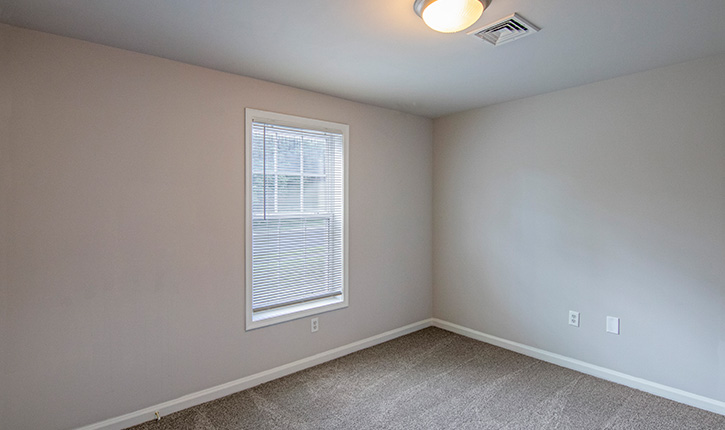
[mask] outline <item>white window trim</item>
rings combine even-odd
[[[349,125],[247,108],[245,112],[245,262],[246,273],[245,293],[245,308],[246,330],[250,330],[310,316],[348,307],[349,300],[348,277],[349,212],[348,208],[349,194]],[[252,121],[254,121],[343,134],[343,230],[342,234],[343,264],[343,291],[342,298],[334,297],[293,305],[271,310],[254,313],[252,309],[252,143]]]

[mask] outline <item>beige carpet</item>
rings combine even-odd
[[[429,328],[250,389],[164,417],[158,422],[150,422],[134,427],[133,430],[209,429],[558,429],[725,429],[725,416],[707,412],[550,364],[436,328]]]

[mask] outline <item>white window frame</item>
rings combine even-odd
[[[349,125],[296,116],[246,108],[245,113],[246,124],[245,129],[245,199],[246,203],[245,214],[245,253],[246,269],[245,302],[246,330],[250,330],[348,307],[349,300],[348,285],[348,240],[349,222],[348,199],[349,129]],[[342,218],[343,286],[342,297],[333,297],[262,311],[254,312],[252,308],[252,229],[253,225],[252,202],[252,125],[254,121],[266,123],[341,134],[343,138],[343,212]]]

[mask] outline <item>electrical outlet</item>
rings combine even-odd
[[[311,319],[311,332],[317,332],[319,329],[319,321],[317,317]]]
[[[579,327],[580,323],[579,324],[580,318],[580,313],[576,311],[569,311],[569,325]]]
[[[607,316],[606,321],[606,332],[618,335],[620,334],[620,319],[617,317]]]

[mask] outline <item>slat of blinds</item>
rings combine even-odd
[[[309,296],[299,300],[287,302],[288,303],[277,305],[272,305],[256,309],[256,311],[262,311],[280,308],[280,307],[303,303],[311,301],[318,300],[326,298],[334,297],[342,295],[342,291],[335,292],[313,296]]]
[[[252,307],[255,312],[341,295],[343,288],[342,245],[342,135],[325,131],[311,130],[254,122],[252,128],[252,211],[253,215],[252,252]]]

